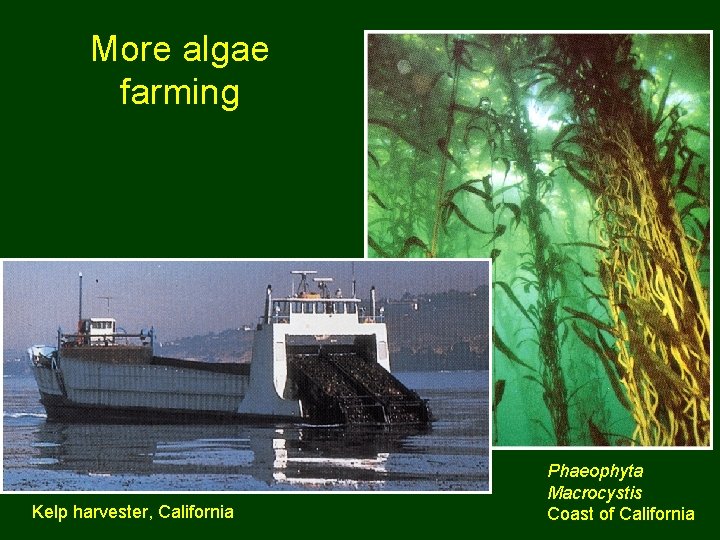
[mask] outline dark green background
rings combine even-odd
[[[450,29],[707,28],[709,15],[680,5],[670,9],[649,4],[628,15],[625,1],[584,7],[572,2],[547,4],[417,3],[365,2],[355,7],[333,3],[257,3],[155,4],[110,2],[79,7],[42,2],[3,11],[3,155],[2,258],[17,257],[258,257],[359,257],[363,255],[363,29]],[[30,533],[89,537],[112,532],[231,534],[238,538],[270,533],[318,538],[343,536],[346,532],[384,537],[503,536],[625,531],[675,535],[718,530],[715,498],[716,451],[497,451],[493,453],[493,495],[68,495],[2,494],[0,523]],[[696,522],[551,523],[547,519],[548,466],[553,461],[575,465],[632,464],[645,466],[645,477],[633,483],[644,490],[640,505],[695,508]],[[156,506],[160,504],[223,504],[237,509],[234,522],[89,522],[46,523],[31,519],[32,504]],[[118,85],[126,75],[143,84],[215,83],[240,85],[240,107],[227,113],[218,106],[122,106]],[[269,59],[263,63],[233,64],[222,70],[181,60],[184,42],[201,39],[206,32],[212,41],[265,41],[270,47]],[[91,37],[95,33],[124,40],[169,41],[174,54],[170,62],[100,64],[91,62]],[[589,480],[576,485],[595,487]]]

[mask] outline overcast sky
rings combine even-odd
[[[271,283],[275,297],[290,294],[292,279],[290,270],[318,270],[318,277],[334,277],[333,292],[340,287],[345,297],[351,294],[352,263],[348,261],[259,262],[255,261],[203,261],[181,262],[174,261],[102,262],[95,261],[35,262],[4,261],[3,266],[3,345],[5,349],[24,349],[33,344],[54,344],[58,325],[67,333],[76,330],[78,312],[78,273],[83,272],[83,317],[108,315],[108,300],[100,297],[110,297],[110,315],[118,321],[118,325],[131,333],[154,326],[161,341],[225,330],[256,323],[263,310],[265,287]],[[482,261],[405,260],[401,261],[365,260],[354,262],[358,296],[367,299],[371,285],[375,285],[379,297],[399,298],[405,292],[417,293],[440,292],[452,289],[471,291],[489,281],[489,263]]]

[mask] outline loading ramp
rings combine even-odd
[[[303,416],[308,422],[318,424],[380,425],[423,425],[430,422],[431,416],[426,402],[415,392],[409,389],[376,362],[369,361],[356,352],[330,351],[319,349],[312,352],[306,350],[288,355],[288,373],[296,389],[303,408]]]

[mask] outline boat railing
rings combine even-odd
[[[61,329],[58,329],[58,348],[62,347],[85,346],[101,346],[124,345],[134,344],[144,346],[153,347],[154,341],[154,331],[141,332],[136,334],[120,333],[94,334],[84,333],[63,333]]]
[[[384,323],[385,319],[384,315],[369,316],[365,316],[361,314],[358,317],[358,322],[363,324],[372,323]],[[274,315],[270,318],[270,322],[273,323],[287,324],[290,323],[290,314],[285,314],[283,315]],[[259,317],[259,321],[262,322],[264,321],[264,317]]]
[[[357,317],[359,323],[375,323],[384,322],[384,313],[374,315],[368,314],[366,309],[360,306],[361,300],[352,298],[294,298],[276,299],[272,301],[272,310],[269,317],[269,323],[289,323],[292,315],[339,315],[344,316],[351,315]],[[265,321],[266,317],[260,317],[261,322]]]

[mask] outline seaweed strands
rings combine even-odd
[[[633,436],[635,444],[653,446],[708,445],[710,440],[710,327],[706,296],[699,279],[698,262],[690,247],[674,198],[675,189],[682,188],[684,169],[677,187],[672,186],[676,157],[687,151],[678,138],[678,110],[674,107],[667,116],[663,116],[669,83],[654,115],[643,105],[641,80],[652,79],[651,73],[637,67],[630,36],[617,35],[600,36],[564,35],[555,37],[556,52],[535,62],[540,72],[554,77],[553,87],[567,91],[573,99],[576,123],[565,127],[553,145],[554,153],[565,161],[570,174],[596,197],[600,245],[608,246],[599,259],[599,276],[605,290],[617,353],[615,365],[629,401],[636,426]],[[557,149],[565,142],[581,149],[579,153]],[[669,116],[670,125],[664,138],[659,136],[660,128]]]
[[[561,346],[558,335],[558,307],[560,303],[558,288],[562,274],[559,270],[563,257],[552,244],[543,224],[542,215],[546,208],[541,202],[544,177],[537,169],[531,150],[533,133],[527,110],[522,104],[522,93],[515,80],[510,57],[501,57],[498,69],[507,89],[508,105],[514,112],[515,121],[510,124],[509,131],[517,168],[525,175],[527,192],[520,207],[514,213],[517,224],[524,220],[528,234],[530,255],[527,269],[535,276],[537,297],[532,307],[537,319],[537,325],[533,322],[526,309],[515,299],[514,303],[533,324],[537,335],[539,357],[541,364],[541,385],[543,389],[543,400],[549,413],[556,444],[560,446],[570,445],[570,425],[567,387],[562,364]],[[495,44],[498,51],[507,51],[502,38],[497,37]],[[504,287],[510,298],[514,298],[512,291]],[[491,241],[500,234],[496,233]],[[506,174],[509,169],[508,160]]]
[[[608,296],[610,312],[616,332],[617,362],[624,374],[621,382],[625,386],[636,424],[634,439],[638,444],[657,446],[708,445],[710,437],[709,318],[698,276],[698,264],[692,256],[672,198],[666,195],[669,191],[667,178],[654,176],[645,165],[646,161],[626,122],[619,118],[590,127],[595,148],[583,148],[595,176],[605,180],[598,183],[596,207],[603,220],[602,234],[609,248],[600,261],[600,277]],[[613,152],[599,152],[599,148],[615,147]]]

